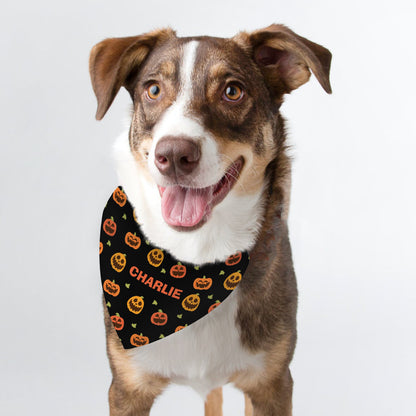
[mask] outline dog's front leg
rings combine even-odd
[[[109,390],[109,396],[110,416],[148,416],[151,408],[155,399],[160,393],[162,389],[148,389],[144,390],[139,388],[130,388],[113,379],[112,383]]]
[[[261,383],[245,391],[245,394],[250,398],[253,409],[253,416],[292,416],[292,396],[293,382],[289,368],[283,374],[267,382]],[[246,409],[247,407],[247,398],[246,400]]]
[[[103,299],[106,332],[107,338],[107,351],[113,378],[109,391],[109,398],[110,416],[148,416],[153,403],[155,399],[165,388],[169,383],[168,379],[159,375],[144,371],[137,367],[132,359],[130,350],[125,350],[122,346],[112,323],[106,306]]]
[[[208,395],[205,402],[205,416],[222,416],[222,405],[223,401],[222,386],[211,391]]]

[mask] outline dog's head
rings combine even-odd
[[[230,39],[206,37],[178,38],[172,30],[160,30],[134,37],[108,39],[96,45],[91,52],[90,69],[93,87],[98,101],[97,120],[104,116],[122,85],[127,89],[133,101],[133,113],[129,136],[130,150],[145,178],[159,191],[161,212],[164,220],[171,228],[181,231],[194,230],[209,222],[215,208],[228,198],[251,195],[258,195],[264,191],[267,178],[267,167],[284,147],[284,131],[279,111],[283,96],[308,81],[311,70],[326,92],[330,93],[329,73],[331,54],[323,47],[297,35],[283,25],[274,25],[251,33],[241,33]]]

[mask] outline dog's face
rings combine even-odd
[[[163,219],[171,227],[180,231],[189,231],[202,227],[208,222],[215,207],[231,196],[258,194],[264,189],[267,178],[267,168],[284,145],[284,133],[279,112],[282,96],[309,80],[310,68],[325,90],[330,93],[329,78],[330,53],[324,48],[298,36],[283,26],[274,25],[250,34],[242,33],[231,39],[224,39],[208,37],[179,38],[170,30],[162,30],[131,38],[107,39],[94,47],[90,60],[91,77],[98,100],[97,119],[102,118],[122,85],[127,88],[133,100],[133,112],[129,139],[131,152],[140,170],[149,182],[158,188]]]

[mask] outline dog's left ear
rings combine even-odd
[[[90,55],[89,66],[91,79],[94,91],[97,97],[98,105],[96,116],[97,120],[101,120],[112,103],[120,88],[123,86],[128,90],[131,96],[133,96],[134,81],[141,65],[151,51],[157,44],[175,36],[175,32],[170,29],[163,29],[132,37],[116,38],[112,38],[106,39],[93,47]]]
[[[244,50],[248,51],[262,72],[267,85],[271,88],[277,100],[281,99],[282,95],[297,88],[309,80],[311,70],[327,94],[332,92],[329,79],[329,74],[332,55],[326,48],[298,35],[283,25],[274,24],[264,29],[261,29],[251,33],[240,33],[233,38]]]

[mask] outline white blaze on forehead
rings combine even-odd
[[[196,54],[199,42],[197,41],[191,41],[184,45],[182,59],[180,67],[180,84],[177,97],[175,101],[164,114],[161,120],[155,127],[153,141],[157,142],[161,137],[169,135],[185,135],[190,137],[201,136],[203,132],[202,126],[194,120],[185,116],[186,109],[192,98],[193,89],[192,80],[192,75],[194,70]]]
[[[192,96],[192,75],[194,71],[195,62],[197,49],[199,44],[199,41],[191,41],[184,46],[184,52],[182,65],[180,73],[180,81],[181,85],[180,92],[180,98],[186,105],[190,100]]]

